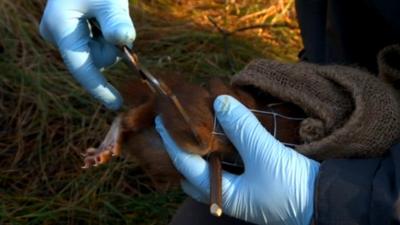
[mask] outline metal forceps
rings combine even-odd
[[[131,66],[138,72],[142,79],[149,87],[153,92],[163,95],[169,98],[172,102],[184,120],[190,128],[196,140],[200,145],[205,146],[205,143],[203,143],[195,128],[193,127],[191,119],[186,111],[176,96],[168,86],[161,80],[157,78],[153,75],[143,66],[140,63],[137,55],[133,52],[126,46],[123,46],[122,49],[126,58]]]

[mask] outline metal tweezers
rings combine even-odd
[[[163,95],[169,98],[175,106],[184,120],[190,128],[196,140],[201,146],[205,146],[205,143],[203,143],[195,128],[193,127],[192,122],[188,114],[176,96],[168,86],[164,82],[153,75],[140,63],[137,55],[133,52],[126,46],[123,46],[122,49],[126,58],[131,66],[138,72],[142,79],[149,87],[153,92]]]

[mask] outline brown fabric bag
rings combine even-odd
[[[297,151],[315,159],[321,160],[331,158],[366,157],[373,157],[381,155],[389,148],[400,135],[400,108],[392,87],[369,73],[355,68],[334,65],[328,66],[322,66],[306,63],[291,64],[261,59],[252,62],[243,70],[232,78],[233,85],[244,86],[252,86],[273,96],[300,106],[309,117],[302,122],[299,132],[304,143],[295,147]]]

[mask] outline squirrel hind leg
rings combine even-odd
[[[82,168],[86,169],[92,166],[97,166],[101,164],[107,163],[114,156],[119,156],[121,153],[121,123],[122,115],[116,117],[113,122],[110,129],[107,133],[104,139],[98,148],[90,148],[85,151],[87,152],[83,154],[84,158],[84,165]]]

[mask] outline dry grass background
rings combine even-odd
[[[81,154],[83,150],[100,142],[115,114],[107,111],[97,103],[80,88],[67,72],[56,49],[44,42],[38,35],[38,25],[44,6],[44,0],[0,0],[0,44],[4,46],[4,51],[0,55],[0,224],[166,224],[176,208],[185,196],[178,190],[168,190],[164,192],[155,192],[152,184],[135,163],[118,159],[107,165],[85,171],[81,170],[82,162]],[[294,0],[228,0],[224,1],[218,0],[149,0],[131,2],[131,9],[138,35],[135,46],[145,64],[153,71],[177,71],[187,75],[187,79],[198,83],[210,76],[220,76],[227,79],[253,58],[264,57],[293,62],[301,46],[293,8]],[[120,64],[107,71],[107,78],[116,85],[132,77],[131,71]]]

